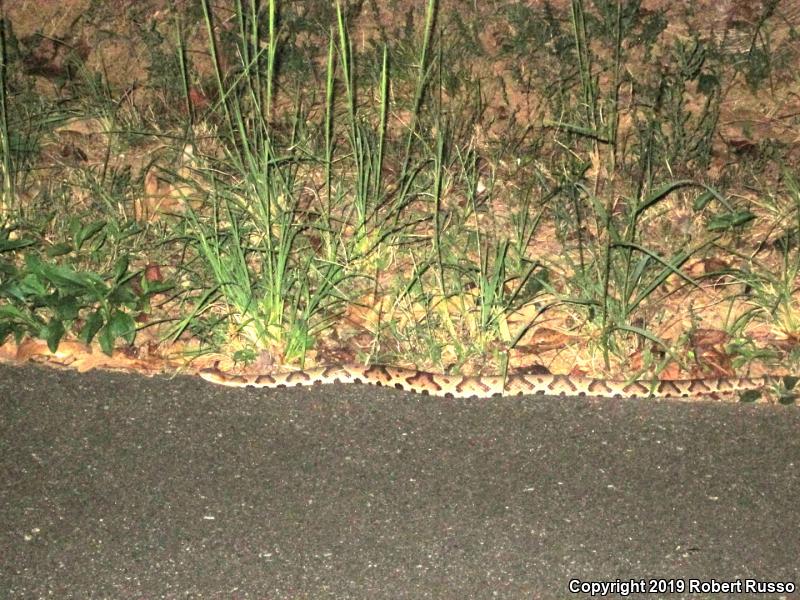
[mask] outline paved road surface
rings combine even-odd
[[[570,399],[442,400],[354,386],[272,392],[224,389],[191,378],[151,379],[111,373],[76,374],[43,369],[0,367],[0,596],[4,598],[530,598],[587,598],[589,594],[570,595],[568,582],[672,578],[683,594],[632,595],[639,598],[750,598],[752,594],[689,594],[690,581],[800,581],[800,411],[795,407]],[[769,598],[797,597],[797,592],[767,594]]]

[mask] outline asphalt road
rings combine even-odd
[[[570,594],[570,581],[643,580],[663,592],[630,595],[639,598],[793,598],[799,593],[689,593],[747,580],[800,583],[800,412],[796,407],[572,399],[442,400],[359,386],[267,391],[225,389],[192,378],[154,379],[107,373],[76,374],[33,367],[0,367],[0,597],[5,598],[559,598],[588,598],[589,593]]]

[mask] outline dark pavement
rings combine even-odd
[[[630,595],[639,598],[751,598],[754,594],[689,593],[689,584],[758,581],[800,583],[800,412],[796,407],[702,403],[553,399],[443,400],[360,386],[270,391],[225,389],[192,378],[154,379],[107,373],[77,374],[34,367],[0,367],[0,598],[587,598],[587,593],[570,595],[568,581],[655,580],[662,593]],[[770,593],[759,597],[798,597],[796,593]]]

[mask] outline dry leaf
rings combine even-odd
[[[698,329],[691,333],[691,342],[695,349],[709,348],[715,346],[726,343],[730,339],[728,334],[725,331],[716,329]]]
[[[734,375],[734,370],[732,366],[731,356],[717,349],[709,348],[698,352],[697,361],[699,367],[692,372],[693,377],[701,378],[708,377],[726,377]]]
[[[571,337],[559,331],[545,327],[538,327],[532,334],[528,345],[540,352],[563,348],[570,343]]]
[[[148,263],[145,268],[145,280],[151,283],[163,282],[163,277],[158,264]]]

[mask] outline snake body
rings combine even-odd
[[[528,395],[565,396],[588,396],[614,398],[652,397],[663,398],[683,398],[701,396],[715,396],[765,388],[775,383],[772,377],[734,377],[701,379],[621,381],[549,374],[514,374],[506,376],[465,376],[440,374],[388,366],[335,365],[273,374],[249,375],[236,375],[223,372],[216,366],[203,369],[199,372],[203,379],[216,384],[232,387],[282,388],[331,384],[365,384],[399,389],[432,396],[454,398],[479,398]]]

